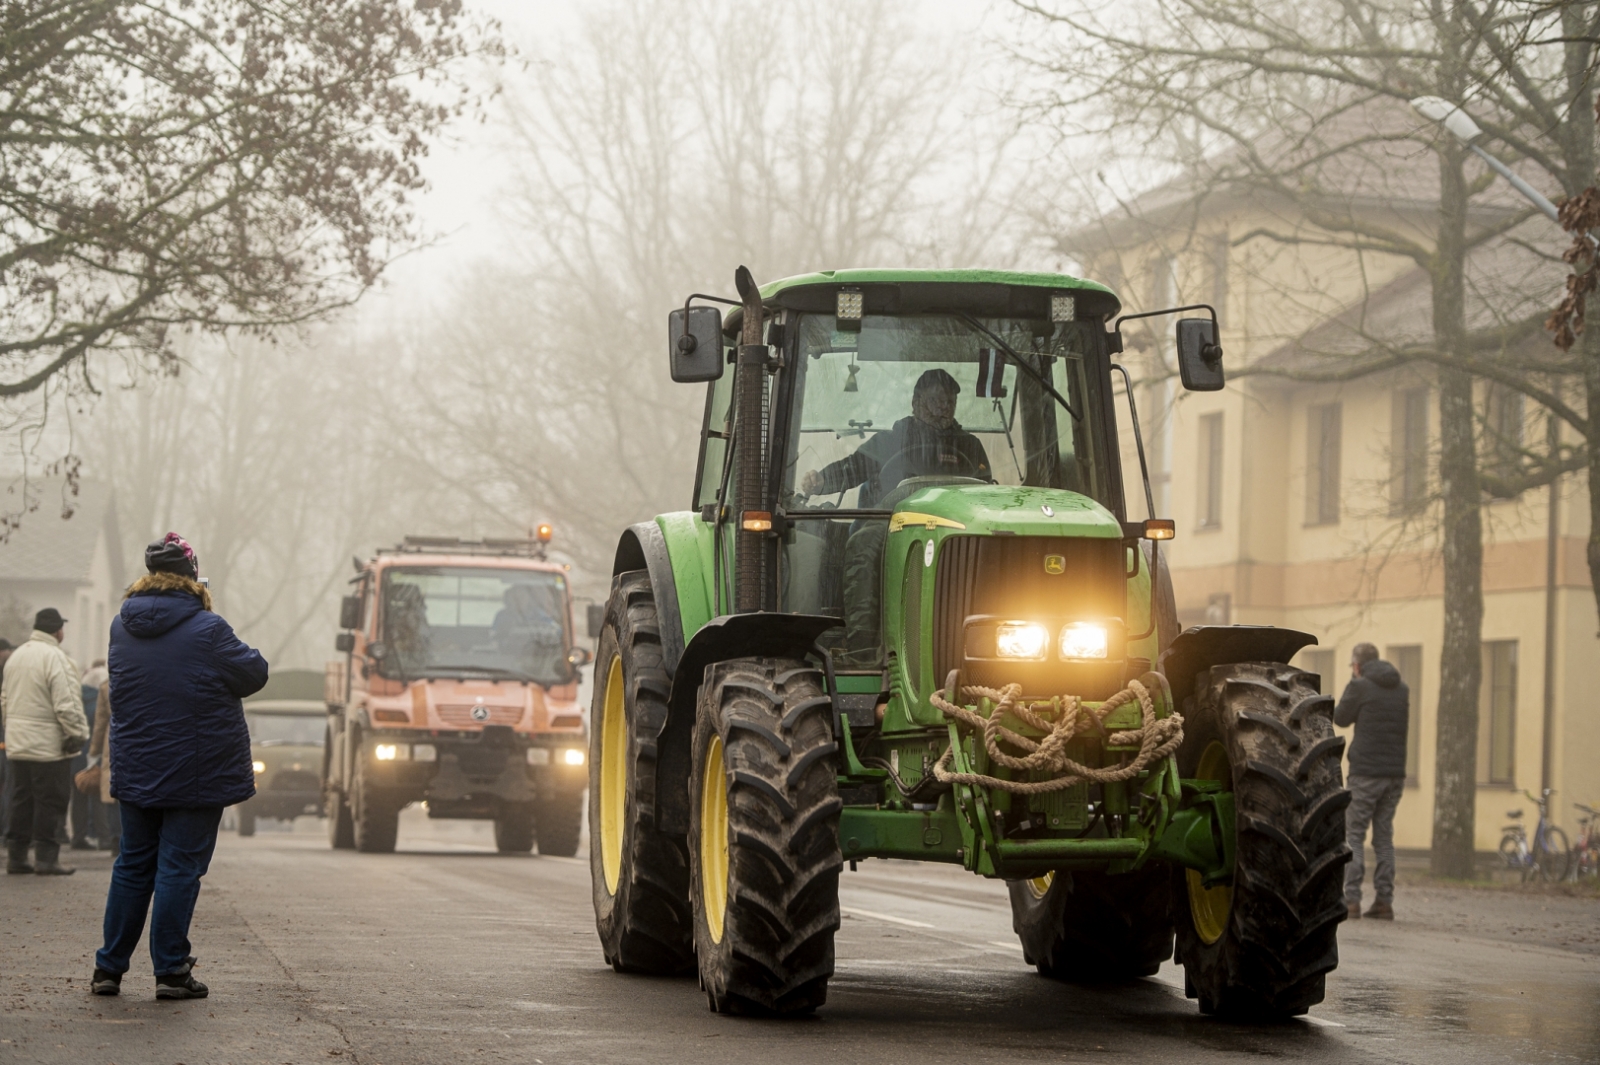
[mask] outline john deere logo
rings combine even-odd
[[[1047,555],[1044,560],[1044,567],[1047,574],[1052,575],[1059,575],[1064,573],[1065,569],[1065,560],[1063,556],[1057,555]]]

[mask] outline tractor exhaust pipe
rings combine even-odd
[[[737,613],[755,612],[762,608],[764,558],[767,552],[767,531],[772,525],[765,489],[766,447],[765,401],[767,349],[763,339],[763,312],[759,290],[748,267],[739,266],[735,279],[743,310],[735,373],[735,510],[739,526],[736,534],[734,606]]]

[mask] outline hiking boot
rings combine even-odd
[[[7,874],[31,874],[35,873],[35,868],[28,860],[29,845],[8,844]]]
[[[113,996],[118,995],[120,991],[121,974],[112,973],[96,967],[93,972],[91,983],[91,990],[94,995]]]
[[[157,1000],[205,998],[208,994],[208,986],[194,978],[191,971],[179,974],[170,974],[157,977],[156,996]]]
[[[37,875],[72,875],[76,870],[72,867],[60,865],[59,860],[60,844],[50,843],[38,843],[35,848],[36,852],[36,864],[33,871]]]
[[[1394,913],[1391,902],[1376,900],[1365,914],[1366,918],[1394,921]]]
[[[1347,920],[1359,920],[1363,916],[1359,902],[1347,903]]]

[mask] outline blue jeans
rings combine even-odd
[[[126,802],[120,804],[122,823],[121,850],[113,867],[104,920],[104,947],[96,954],[95,967],[114,974],[126,973],[150,912],[150,951],[156,976],[185,973],[189,968],[190,943],[188,933],[200,885],[214,851],[222,812],[222,807],[171,809],[142,808]]]

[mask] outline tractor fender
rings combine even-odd
[[[1272,626],[1244,625],[1194,626],[1181,632],[1162,654],[1158,666],[1179,701],[1194,692],[1197,677],[1207,674],[1212,666],[1252,662],[1287,663],[1300,649],[1319,643],[1314,636],[1300,631]]]
[[[651,520],[633,525],[624,531],[618,543],[613,566],[613,577],[624,572],[643,570],[648,572],[659,623],[664,667],[669,674],[675,674],[684,652],[683,628],[675,579],[665,537],[659,525]]]
[[[699,629],[689,641],[673,674],[667,716],[657,740],[656,785],[656,813],[658,829],[676,834],[689,831],[689,784],[691,768],[691,744],[695,720],[698,694],[708,666],[734,658],[755,657],[783,657],[801,659],[814,652],[815,641],[824,631],[842,624],[837,617],[766,612],[718,616]]]

